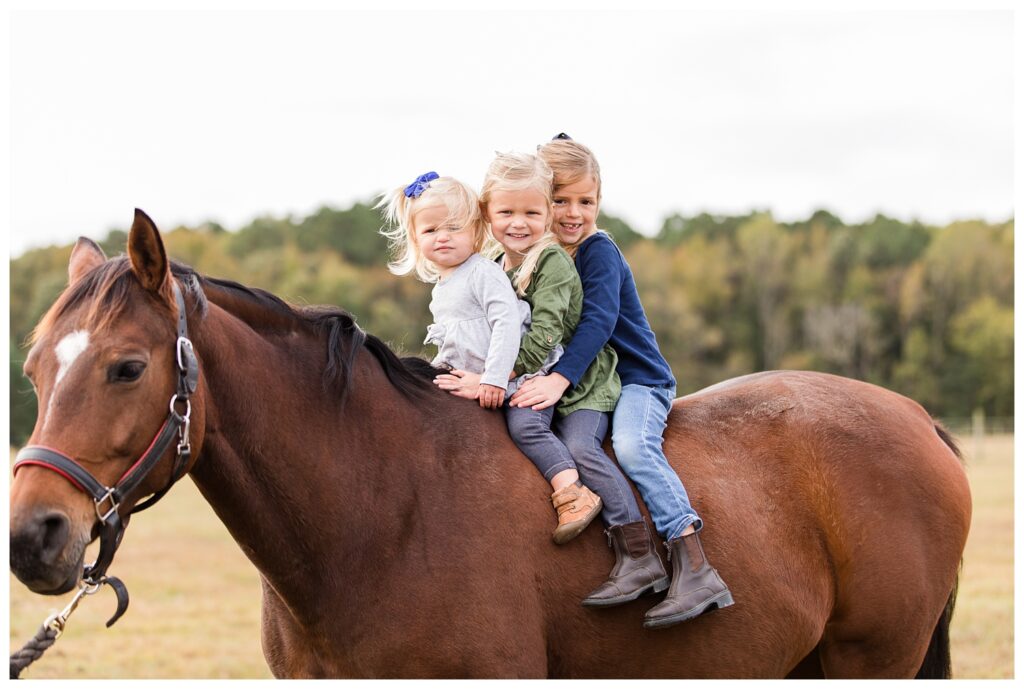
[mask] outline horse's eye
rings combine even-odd
[[[146,367],[146,363],[139,361],[125,361],[117,363],[110,367],[108,374],[109,382],[130,382],[138,379],[142,374]]]

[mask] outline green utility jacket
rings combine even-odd
[[[529,331],[524,334],[514,368],[516,376],[539,370],[551,349],[558,345],[567,346],[580,320],[583,296],[582,285],[571,257],[559,246],[550,246],[542,252],[524,298],[531,305],[532,319]],[[557,411],[562,417],[581,408],[604,412],[613,412],[621,391],[621,384],[616,370],[617,353],[606,343],[576,386],[567,390],[558,404]],[[506,272],[512,280],[514,269]]]

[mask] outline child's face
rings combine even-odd
[[[545,234],[549,220],[549,207],[547,199],[543,193],[535,189],[526,189],[515,191],[496,191],[491,194],[487,207],[487,214],[493,236],[506,250],[510,254],[524,254]]]
[[[555,190],[553,201],[554,209],[554,231],[562,245],[569,246],[577,244],[596,232],[596,221],[598,213],[598,188],[596,180],[592,177],[585,177],[578,181]]]
[[[447,276],[472,255],[474,239],[472,228],[464,228],[449,219],[449,209],[443,204],[436,204],[419,210],[413,218],[413,228],[418,247],[423,256],[437,266],[442,278]]]

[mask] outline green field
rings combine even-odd
[[[110,572],[128,585],[132,600],[128,613],[110,630],[102,626],[116,606],[110,589],[86,599],[69,621],[66,632],[45,655],[22,674],[26,678],[270,678],[262,656],[259,637],[260,588],[257,575],[189,480],[184,481],[153,509],[134,518]],[[955,678],[1013,678],[1013,436],[994,436],[975,443],[963,441],[974,498],[974,515],[951,633]],[[10,586],[10,645],[15,650],[34,634],[45,617],[63,607],[71,595],[57,599],[30,594],[12,576]]]

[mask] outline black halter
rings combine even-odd
[[[76,461],[59,450],[37,445],[26,446],[17,454],[13,472],[26,465],[36,465],[55,471],[84,493],[92,497],[100,524],[100,551],[96,561],[84,567],[83,580],[89,584],[111,583],[105,575],[119,545],[126,526],[118,511],[120,505],[145,479],[164,455],[177,435],[178,441],[172,474],[167,485],[131,510],[131,514],[145,509],[157,502],[184,473],[191,457],[190,436],[190,395],[195,392],[198,380],[199,366],[187,330],[186,306],[179,285],[172,280],[172,286],[179,313],[177,325],[176,355],[177,365],[177,390],[170,400],[168,416],[149,447],[135,463],[127,470],[113,487],[104,486]],[[106,625],[113,624],[127,605],[127,593],[113,584],[118,593],[119,611]],[[180,414],[178,409],[183,403],[184,411]]]

